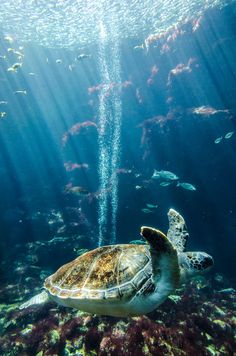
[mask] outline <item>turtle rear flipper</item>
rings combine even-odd
[[[19,309],[21,309],[21,310],[29,307],[33,305],[42,304],[46,303],[49,299],[48,294],[46,291],[44,291],[39,294],[38,294],[30,299],[26,302],[20,305]]]

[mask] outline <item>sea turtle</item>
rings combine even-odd
[[[44,281],[44,291],[29,300],[19,307],[23,309],[35,304],[40,304],[52,300],[61,305],[76,308],[94,314],[117,316],[128,316],[146,314],[157,308],[187,277],[207,270],[214,264],[211,256],[203,252],[184,252],[188,238],[188,234],[183,217],[171,208],[168,213],[169,225],[167,236],[159,230],[145,226],[141,227],[141,234],[147,242],[142,245],[138,244],[120,244],[101,247],[83,254],[71,262],[64,265]]]

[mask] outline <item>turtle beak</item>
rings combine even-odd
[[[205,271],[210,269],[214,264],[214,260],[213,260],[212,256],[211,256],[207,254],[206,255],[203,261],[202,262],[202,266]]]

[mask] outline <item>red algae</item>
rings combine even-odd
[[[62,139],[62,146],[65,147],[69,140],[72,136],[81,135],[86,135],[90,134],[95,131],[97,134],[97,126],[95,122],[88,120],[87,121],[79,122],[75,124],[67,131],[63,134]]]

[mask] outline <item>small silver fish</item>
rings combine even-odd
[[[5,117],[6,116],[6,112],[0,112],[0,117],[1,119]]]
[[[151,209],[155,209],[159,206],[157,205],[155,205],[147,203],[146,202],[146,206]]]
[[[73,186],[69,187],[66,187],[65,189],[65,193],[70,194],[72,194],[78,196],[84,196],[89,195],[89,193],[85,188],[78,186]]]
[[[222,289],[217,292],[220,293],[226,293],[224,294],[231,293],[235,293],[236,291],[234,288],[228,288],[226,289]]]
[[[17,72],[17,69],[13,68],[14,67],[10,67],[6,70],[9,72]]]
[[[162,183],[161,181],[160,186],[164,187],[168,186],[172,184],[172,182],[168,181],[170,182],[165,181],[163,182]]]
[[[78,256],[82,255],[89,251],[88,249],[78,249],[74,248],[74,250]]]
[[[9,43],[12,43],[14,40],[12,36],[8,35],[6,35],[5,37],[4,35],[4,40]]]
[[[81,60],[86,59],[84,58],[89,58],[92,56],[89,54],[85,54],[83,53],[79,55],[76,57],[76,60],[80,61]]]
[[[152,211],[151,210],[147,208],[143,208],[142,211],[143,212],[149,214],[147,213],[152,213]]]
[[[57,59],[56,62],[57,64],[61,64],[62,62],[62,60],[61,59]]]
[[[9,104],[8,103],[7,101],[0,101],[0,105],[4,104],[5,105]]]
[[[182,183],[178,182],[177,187],[181,187],[187,190],[196,191],[196,187],[193,185],[189,183]]]
[[[14,70],[18,70],[17,69],[22,67],[22,63],[18,62],[17,62],[13,64],[12,67]]]
[[[138,190],[142,189],[142,186],[137,185],[136,184],[135,189]]]
[[[218,144],[222,141],[223,137],[222,136],[217,138],[216,138],[214,142],[216,144]]]
[[[160,171],[154,170],[154,172],[151,178],[154,179],[158,179],[160,178],[168,180],[177,180],[179,179],[177,175],[169,171],[162,170]]]
[[[234,133],[234,131],[230,132],[229,132],[225,135],[225,139],[228,139],[232,137]]]
[[[71,72],[75,67],[75,64],[69,64],[68,67]]]
[[[18,57],[19,58],[20,56],[21,60],[24,56],[24,54],[18,51],[14,50],[14,55],[15,53]]]
[[[135,50],[144,50],[144,44],[140,44],[142,45],[138,45],[133,48]]]

